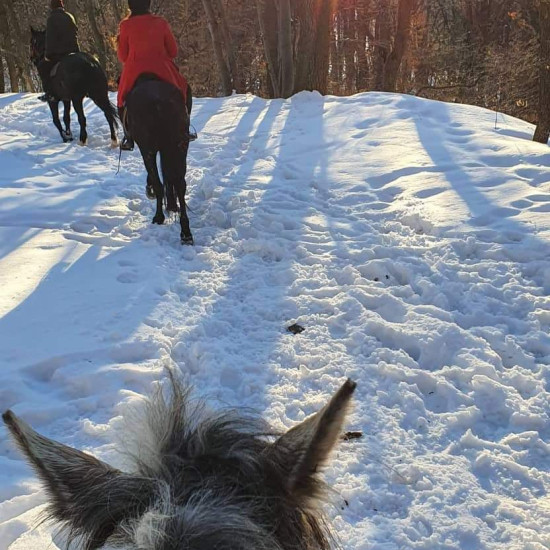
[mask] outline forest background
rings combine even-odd
[[[198,96],[216,96],[236,93],[252,93],[262,97],[286,97],[303,90],[317,90],[323,94],[346,95],[372,90],[406,93],[440,100],[478,105],[544,125],[543,134],[549,129],[550,81],[550,0],[153,0],[152,9],[169,20],[179,45],[178,65]],[[49,9],[48,0],[0,0],[0,92],[39,91],[41,87],[35,70],[29,60],[30,27],[44,28]],[[118,24],[127,14],[127,0],[65,0],[65,6],[77,19],[81,49],[96,55],[108,73],[111,89],[115,89],[120,70],[116,55]]]

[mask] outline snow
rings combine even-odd
[[[195,247],[179,245],[179,225],[173,216],[164,227],[150,225],[155,206],[144,197],[145,178],[138,150],[124,156],[117,176],[118,152],[110,149],[108,128],[102,114],[88,102],[90,145],[61,144],[45,107],[32,95],[3,94],[0,101],[0,409],[12,408],[42,433],[119,466],[122,462],[115,443],[124,433],[125,414],[165,375],[164,366],[175,366],[200,395],[221,403],[255,408],[278,428],[289,427],[320,408],[347,375],[359,383],[349,429],[364,431],[364,438],[342,443],[325,475],[334,491],[334,506],[327,509],[344,550],[461,549],[541,550],[550,547],[550,255],[550,148],[531,142],[532,125],[498,114],[480,108],[442,103],[396,94],[371,93],[341,98],[303,92],[286,101],[238,95],[229,98],[196,100],[192,119],[200,135],[189,151],[188,197]],[[38,524],[45,494],[1,427],[0,432],[0,550],[63,549],[63,540],[52,526]],[[285,327],[297,322],[307,330],[294,336]]]

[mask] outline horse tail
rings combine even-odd
[[[162,149],[160,152],[160,162],[166,197],[166,210],[173,212],[178,212],[177,199],[178,194],[176,187],[178,183],[178,171],[176,165],[177,159],[172,157],[170,150]]]
[[[108,121],[113,123],[114,127],[117,128],[119,127],[118,120],[118,111],[116,107],[109,99],[107,94],[107,90],[101,90],[97,95],[91,91],[89,94],[89,96],[94,102],[103,112]]]
[[[118,110],[115,104],[109,100],[108,101],[108,105],[106,108],[106,114],[109,113],[109,116],[112,117],[115,128],[118,128],[118,122],[119,118],[118,114]]]
[[[92,69],[89,79],[88,85],[89,85],[87,94],[92,100],[103,112],[110,124],[112,122],[115,128],[118,128],[118,112],[116,107],[109,99],[107,78],[99,63],[91,63]],[[93,60],[91,56],[88,57]]]

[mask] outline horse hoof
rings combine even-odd
[[[146,188],[146,195],[148,199],[152,200],[156,199],[156,195],[154,190],[152,186],[147,185]]]
[[[193,237],[191,236],[181,236],[181,244],[184,245],[193,245],[194,243]]]
[[[119,144],[119,143],[118,139],[111,139],[111,148],[116,149],[114,148],[118,148]]]
[[[165,217],[163,216],[155,216],[152,221],[153,224],[163,225],[165,220]]]
[[[85,140],[79,140],[78,144],[81,146],[86,146],[88,142],[87,139]]]

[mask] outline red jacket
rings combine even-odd
[[[128,17],[120,23],[118,42],[118,58],[124,65],[118,88],[118,106],[123,106],[127,94],[132,88],[138,77],[143,73],[153,73],[163,80],[172,83],[182,91],[182,96],[186,98],[187,83],[185,78],[180,74],[173,60],[177,54],[177,45],[168,23],[165,19],[150,14]]]

